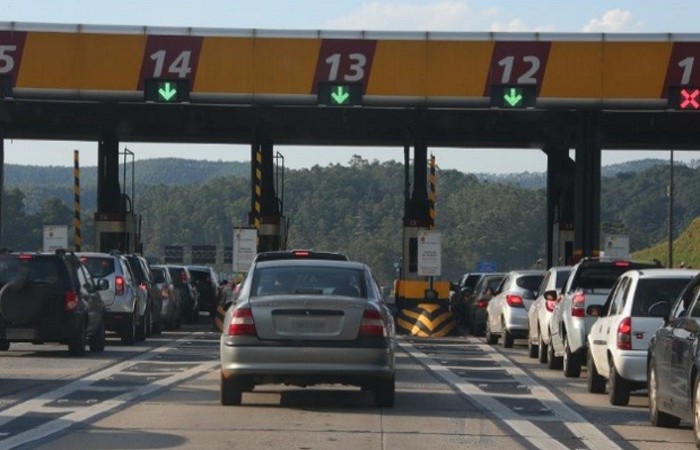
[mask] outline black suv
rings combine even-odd
[[[219,294],[219,283],[218,276],[214,270],[207,266],[188,266],[192,283],[199,293],[199,310],[207,312],[213,317],[217,306]]]
[[[0,253],[0,350],[8,350],[11,342],[30,342],[36,344],[55,342],[67,344],[71,355],[82,356],[88,343],[91,351],[96,352],[104,350],[105,344],[104,304],[98,291],[107,287],[105,283],[96,284],[86,268],[74,254],[58,251],[54,253]]]

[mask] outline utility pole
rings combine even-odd
[[[668,196],[668,244],[667,267],[672,269],[673,265],[673,212],[674,178],[674,152],[672,148],[670,151],[670,168],[669,173]]]

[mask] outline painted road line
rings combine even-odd
[[[212,370],[218,366],[219,362],[215,361],[200,363],[190,369],[162,378],[157,378],[145,385],[131,387],[129,391],[114,398],[102,401],[91,406],[59,407],[47,405],[79,390],[102,389],[97,387],[93,388],[91,384],[97,381],[106,379],[134,365],[151,359],[170,350],[175,349],[177,345],[182,344],[192,339],[192,334],[174,341],[170,344],[139,355],[132,359],[122,362],[102,371],[97,372],[60,388],[43,394],[38,397],[0,412],[0,426],[26,414],[49,413],[63,412],[64,414],[55,419],[11,437],[0,440],[0,449],[9,449],[26,444],[62,431],[76,424],[123,406],[139,397],[148,395],[172,385]]]

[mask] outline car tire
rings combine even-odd
[[[10,347],[10,341],[3,339],[1,339],[0,342],[0,351],[8,351]]]
[[[487,316],[485,335],[487,344],[491,345],[495,345],[498,343],[499,337],[498,335],[494,335],[491,331],[490,321],[488,317]]]
[[[150,321],[150,311],[147,307],[144,314],[141,318],[140,322],[136,329],[136,334],[135,338],[137,342],[145,341],[148,334],[148,329]]]
[[[220,398],[221,404],[227,406],[240,405],[242,401],[243,385],[237,377],[224,378],[221,374],[221,379]]]
[[[501,333],[503,338],[503,342],[502,343],[503,347],[508,349],[513,347],[514,343],[514,338],[512,334],[508,331],[505,325],[505,323],[502,323],[502,331]]]
[[[529,331],[528,334],[528,356],[533,359],[538,357],[539,349],[539,345],[537,344],[533,344],[532,337],[531,338]],[[538,344],[539,342],[539,337],[538,339]]]
[[[86,327],[83,321],[79,326],[79,330],[77,334],[69,340],[68,345],[68,349],[71,356],[82,356],[86,353],[87,338]]]
[[[394,406],[395,398],[395,381],[393,377],[389,380],[385,380],[378,382],[374,389],[374,398],[375,406],[385,408],[390,408]]]
[[[544,343],[541,331],[539,332],[538,341],[538,361],[541,363],[547,363],[548,359],[548,355],[547,353],[548,349],[548,345]]]
[[[675,428],[679,426],[681,419],[668,413],[663,412],[658,409],[658,399],[657,380],[655,371],[653,367],[653,360],[648,362],[648,390],[649,404],[650,420],[652,424],[657,427]]]
[[[102,321],[97,329],[94,333],[89,340],[89,347],[91,352],[100,352],[104,351],[106,342],[106,334],[104,322]]]
[[[581,371],[581,363],[577,355],[572,354],[570,350],[569,343],[566,337],[564,343],[565,346],[563,360],[563,370],[565,377],[570,378],[576,378],[580,377]]]
[[[629,381],[623,378],[618,372],[613,361],[610,357],[609,363],[610,367],[608,383],[609,385],[609,399],[611,404],[617,406],[624,406],[629,404],[631,390]]]
[[[594,393],[601,394],[605,393],[606,383],[606,379],[602,376],[598,372],[593,358],[590,349],[587,353],[587,391],[590,393]]]
[[[563,358],[561,357],[555,356],[554,349],[552,345],[551,340],[547,352],[547,367],[551,370],[561,370],[563,366]]]
[[[136,331],[135,320],[136,318],[134,314],[130,314],[132,315],[127,316],[123,324],[121,333],[120,335],[121,341],[124,345],[131,346],[135,344],[136,338]]]

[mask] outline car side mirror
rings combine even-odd
[[[599,305],[595,304],[597,305],[589,305],[586,309],[586,314],[595,317],[601,317],[604,315],[603,312],[603,305]]]
[[[668,303],[661,301],[662,302],[657,302],[653,304],[649,307],[648,312],[649,316],[654,317],[663,318],[665,324],[669,322],[670,318],[670,307]]]

